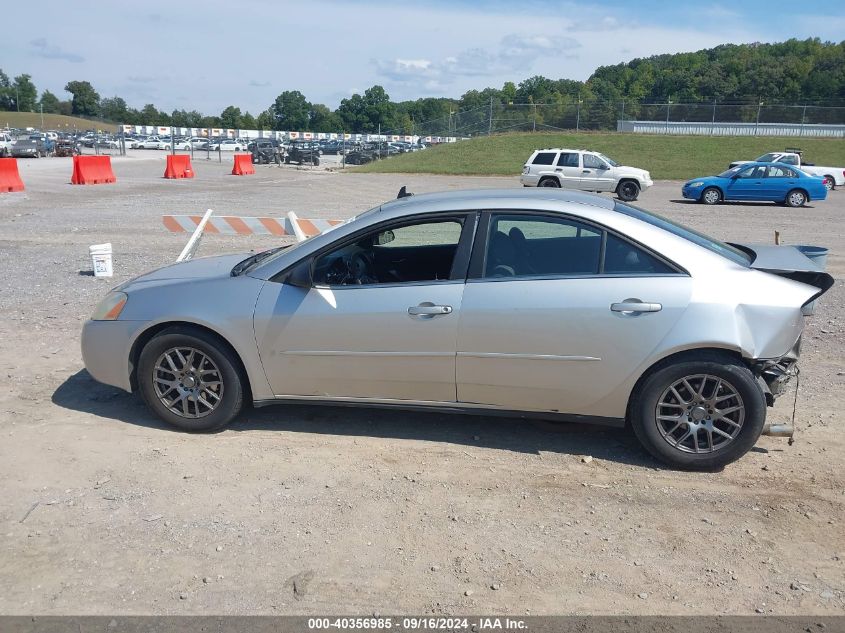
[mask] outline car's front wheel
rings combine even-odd
[[[701,195],[700,201],[708,205],[713,205],[717,204],[721,201],[722,197],[720,191],[713,187],[711,187],[704,190]]]
[[[630,414],[633,429],[640,442],[656,458],[675,467],[692,470],[716,470],[738,459],[751,449],[761,434],[765,420],[766,404],[763,394],[750,370],[739,361],[727,355],[703,353],[668,365],[649,375],[633,398]]]
[[[807,195],[803,191],[795,189],[787,193],[785,200],[786,205],[790,207],[800,207],[804,205],[807,201]]]
[[[627,202],[635,201],[640,193],[640,188],[637,182],[630,180],[619,182],[616,193],[619,198],[620,199]]]
[[[237,361],[231,351],[214,337],[200,330],[185,328],[172,328],[159,333],[146,344],[141,352],[138,364],[138,382],[141,393],[148,406],[164,421],[181,429],[194,432],[210,431],[222,428],[238,415],[243,406],[244,388]]]

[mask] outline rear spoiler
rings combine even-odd
[[[749,244],[730,244],[749,254],[754,258],[749,267],[770,273],[818,288],[819,292],[809,300],[815,300],[829,290],[834,285],[834,278],[816,263],[795,246],[789,245]]]

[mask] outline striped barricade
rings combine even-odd
[[[343,222],[340,220],[289,218],[228,216],[211,216],[206,223],[202,233],[209,234],[232,235],[242,235],[297,236],[293,223],[296,222],[302,233],[309,237],[323,232]],[[162,219],[165,227],[168,231],[175,233],[193,233],[204,217],[200,215],[163,215]]]

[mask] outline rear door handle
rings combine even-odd
[[[643,302],[637,299],[628,299],[624,301],[611,304],[610,309],[615,312],[620,312],[624,314],[632,314],[648,312],[657,312],[663,309],[661,303]]]
[[[557,168],[556,167],[555,172],[562,172],[562,168]]]
[[[429,303],[425,303],[417,306],[412,306],[408,308],[408,314],[412,316],[432,316],[448,314],[452,313],[452,307],[447,305],[434,305]]]
[[[581,173],[591,173],[591,170],[585,169],[581,171],[583,172]]]

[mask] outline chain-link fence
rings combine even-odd
[[[626,130],[622,123],[632,121],[640,121],[673,123],[750,124],[761,126],[765,124],[783,124],[805,126],[842,126],[845,135],[845,105],[808,104],[752,103],[724,103],[716,101],[708,103],[646,103],[627,101],[586,100],[571,99],[559,103],[527,104],[500,103],[494,100],[483,106],[455,111],[445,116],[414,124],[412,133],[421,136],[447,136],[466,137],[511,131],[539,131],[558,130],[575,131]],[[761,134],[772,128],[760,127],[757,131]],[[826,135],[837,136],[841,134],[831,133]],[[391,130],[386,133],[397,133]]]

